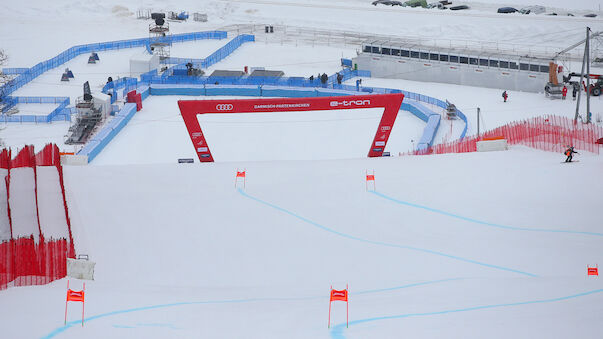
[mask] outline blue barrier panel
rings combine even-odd
[[[150,87],[146,85],[142,85],[137,88],[137,92],[141,94],[141,99],[144,100],[150,95]]]
[[[316,96],[316,92],[315,92],[314,88],[293,88],[273,86],[261,86],[261,95],[265,97],[311,97]]]
[[[244,43],[249,42],[255,41],[255,35],[244,34],[236,37],[225,45],[203,60],[202,67],[204,68],[208,68],[212,65],[220,61],[229,55]]]
[[[147,46],[150,38],[139,38],[130,40],[114,41],[74,46],[64,51],[58,55],[50,59],[37,64],[6,84],[0,88],[0,99],[9,95],[44,72],[62,65],[68,61],[81,54],[94,52]],[[210,31],[208,32],[200,32],[176,34],[166,38],[172,42],[179,42],[203,39],[219,39],[226,38],[227,33],[223,31]]]
[[[205,85],[205,96],[210,96],[260,96],[262,92],[259,86],[251,85]]]
[[[28,68],[3,68],[2,71],[5,75],[16,75],[24,73],[28,71],[30,69]]]
[[[177,85],[159,84],[155,84],[150,86],[150,95],[180,95],[201,96],[205,96],[205,87],[202,85]]]
[[[76,154],[81,155],[88,155],[88,162],[91,162],[121,130],[126,125],[136,112],[136,104],[132,103],[127,103],[111,122],[109,123],[91,140]]]
[[[438,129],[441,120],[441,116],[436,114],[432,114],[434,115],[429,116],[427,123],[422,136],[417,146],[417,150],[423,150],[427,148],[432,145],[434,139]]]

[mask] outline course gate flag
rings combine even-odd
[[[245,189],[246,181],[246,171],[244,168],[243,171],[239,171],[238,167],[237,169],[235,179],[235,187],[236,189],[239,181],[239,179],[240,177],[243,182],[243,183]]]
[[[348,294],[348,287],[346,283],[346,289],[342,290],[334,290],[331,285],[331,287],[330,291],[329,312],[329,321],[328,325],[329,329],[330,327],[331,302],[336,301],[342,301],[346,302],[346,327],[348,327],[349,321],[349,317],[348,319],[349,314],[348,309],[349,311]]]
[[[377,191],[376,190],[375,180],[374,169],[370,175],[367,170],[366,172],[365,170],[366,178],[366,188],[367,192],[369,188],[369,182],[372,182],[373,190],[373,191]]]
[[[591,267],[587,265],[587,274],[589,275],[598,276],[598,265],[595,265],[595,267]]]
[[[66,325],[67,317],[67,311],[68,303],[69,301],[78,302],[82,302],[82,328],[84,324],[84,315],[85,293],[85,283],[83,283],[83,289],[80,291],[74,291],[70,289],[69,288],[69,281],[68,279],[67,290],[66,300],[65,315],[65,323]]]

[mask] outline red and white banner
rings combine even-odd
[[[197,118],[198,114],[215,113],[227,114],[232,113],[259,113],[276,112],[333,110],[371,108],[384,108],[384,112],[368,152],[368,157],[378,157],[382,155],[404,97],[400,92],[395,94],[362,95],[352,96],[322,97],[261,99],[204,100],[182,100],[178,102],[181,113],[200,162],[213,162],[214,160]]]

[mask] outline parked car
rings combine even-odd
[[[591,13],[592,14],[588,14],[584,15],[584,17],[588,17],[592,18],[597,17],[597,14]]]
[[[535,5],[533,6],[528,6],[521,9],[518,11],[522,14],[541,14],[546,12],[546,8],[543,6]]]
[[[497,13],[514,13],[519,11],[515,8],[511,7],[500,7],[502,8],[498,8]]]
[[[415,7],[421,7],[426,8],[427,6],[427,1],[425,0],[410,0],[405,2],[404,2],[403,6]]]
[[[372,5],[376,6],[378,4],[388,5],[390,6],[392,5],[392,1],[386,0],[377,0],[372,2]]]
[[[432,8],[445,9],[447,9],[442,2],[434,2],[436,3],[431,3],[427,5],[427,8],[431,9]]]
[[[403,6],[403,3],[400,1],[391,1],[391,6]]]
[[[450,7],[450,10],[462,10],[469,9],[470,7],[466,5],[458,5],[460,6],[456,6]]]

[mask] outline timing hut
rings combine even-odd
[[[464,48],[431,47],[407,41],[377,41],[366,41],[362,45],[362,51],[353,61],[360,69],[369,70],[374,77],[402,79],[429,82],[435,82],[529,92],[542,92],[549,78],[549,63],[550,59],[543,55],[533,56],[528,54],[522,55],[495,50],[493,51]]]

